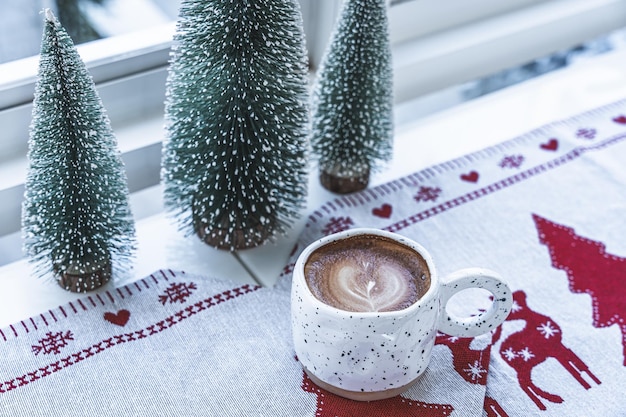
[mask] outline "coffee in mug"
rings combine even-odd
[[[472,337],[491,331],[505,320],[511,310],[512,296],[509,287],[497,273],[484,269],[470,268],[457,271],[442,279],[438,275],[431,256],[422,246],[412,240],[397,234],[376,229],[364,228],[349,230],[325,237],[309,245],[299,256],[294,269],[291,296],[292,333],[295,351],[305,371],[314,383],[335,394],[354,400],[371,401],[399,395],[415,383],[427,367],[438,331],[460,337]],[[453,295],[467,288],[481,288],[493,293],[493,304],[484,312],[472,317],[458,317],[447,311],[446,304]]]
[[[304,274],[308,287],[315,297],[326,304],[345,311],[362,312],[393,311],[401,310],[410,306],[423,296],[430,286],[430,274],[426,262],[420,254],[410,248],[384,236],[363,234],[336,241],[320,247],[311,253],[304,266]]]

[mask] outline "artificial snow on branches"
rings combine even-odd
[[[321,184],[332,192],[349,193],[365,188],[368,184],[370,171],[378,167],[379,162],[389,160],[391,155],[393,128],[392,123],[393,117],[392,110],[393,102],[391,56],[387,16],[388,0],[346,0],[334,31],[321,63],[312,98],[312,118],[311,143],[314,155],[318,160]]]
[[[301,17],[297,0],[183,0],[180,11],[167,84],[166,111],[166,139],[164,144],[162,177],[165,187],[165,205],[178,221],[180,228],[190,234],[195,233],[209,245],[230,251],[256,246],[284,231],[303,207],[306,194],[306,128],[308,121],[307,94],[307,66]]]
[[[22,210],[22,225],[25,252],[36,265],[38,276],[54,274],[62,287],[70,291],[81,292],[92,290],[107,282],[115,270],[121,273],[128,271],[135,246],[135,230],[129,204],[126,176],[116,140],[92,79],[69,36],[50,10],[46,9],[38,76],[36,85],[28,150],[29,168],[25,186],[25,197]]]

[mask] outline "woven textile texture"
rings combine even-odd
[[[423,170],[389,183],[327,202],[311,215],[275,288],[261,288],[165,269],[125,287],[107,289],[0,330],[0,415],[14,416],[87,415],[300,416],[554,416],[626,416],[623,388],[626,384],[626,238],[626,165],[626,100],[549,125],[471,155]],[[379,402],[361,403],[345,400],[318,388],[306,377],[293,352],[289,319],[290,277],[295,259],[306,245],[324,235],[354,227],[374,227],[397,232],[418,241],[430,251],[441,275],[472,266],[489,268],[502,274],[514,290],[514,310],[504,324],[493,333],[469,340],[439,334],[428,370],[414,387],[401,396]],[[475,290],[453,300],[447,308],[475,315],[490,302],[489,294]]]

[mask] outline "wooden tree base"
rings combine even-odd
[[[79,272],[72,268],[68,268],[64,273],[58,273],[57,278],[58,284],[64,289],[71,292],[82,293],[95,290],[106,284],[112,278],[112,268],[110,263],[108,263],[101,268],[93,271]]]
[[[363,190],[368,186],[370,173],[369,167],[359,174],[353,174],[353,176],[344,176],[337,172],[332,172],[322,169],[320,171],[319,177],[321,185],[326,189],[334,193],[341,194],[348,194]]]
[[[216,228],[200,222],[196,224],[195,230],[200,239],[208,245],[218,249],[231,251],[248,249],[256,247],[266,242],[271,236],[273,228],[265,228],[259,224],[253,229],[245,230],[241,228],[235,229],[229,233],[229,229]]]

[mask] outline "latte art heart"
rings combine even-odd
[[[343,310],[358,312],[376,312],[402,310],[415,303],[428,288],[429,278],[423,259],[413,251],[397,244],[376,239],[375,244],[360,244],[355,247],[342,243],[335,247],[326,248],[311,255],[305,267],[305,276],[309,287],[314,296],[324,303]]]
[[[355,311],[387,311],[403,309],[409,306],[415,298],[415,287],[410,273],[397,265],[381,262],[371,261],[360,263],[356,260],[351,259],[335,264],[326,271],[329,285],[325,296],[334,299],[334,304],[340,308]]]

